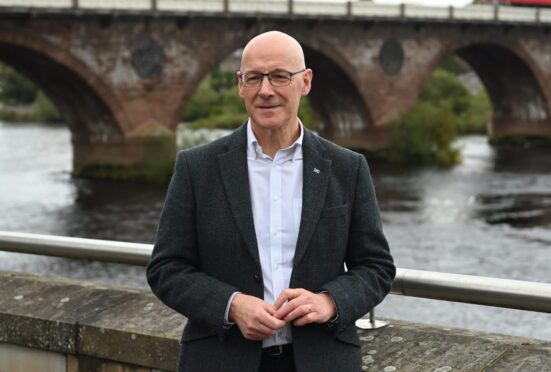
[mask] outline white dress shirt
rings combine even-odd
[[[247,127],[247,160],[252,209],[264,285],[264,300],[272,305],[283,290],[289,288],[302,211],[303,169],[302,142],[303,138],[303,129],[300,123],[300,136],[291,146],[277,151],[273,159],[264,153],[253,132],[249,120]],[[263,347],[291,343],[291,337],[290,326],[281,329],[273,336],[263,341]]]

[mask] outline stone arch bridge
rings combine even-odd
[[[202,13],[162,13],[151,11],[46,10],[38,11],[2,9],[0,13],[0,61],[12,66],[33,80],[53,101],[69,124],[72,133],[74,172],[81,175],[114,177],[118,176],[157,179],[170,172],[174,158],[174,132],[184,107],[199,83],[216,65],[258,33],[276,28],[292,35],[304,46],[308,66],[314,70],[314,84],[310,100],[322,120],[319,130],[322,135],[346,146],[361,149],[375,149],[384,146],[389,122],[414,104],[425,80],[442,58],[454,53],[464,59],[478,74],[489,93],[495,112],[488,130],[491,136],[523,134],[551,135],[551,25],[494,22],[421,20],[417,19],[389,18],[383,20],[366,17],[313,17]]]

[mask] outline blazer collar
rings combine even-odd
[[[246,245],[247,250],[260,267],[260,262],[252,212],[248,171],[246,154],[247,142],[247,138],[246,125],[243,125],[229,136],[228,143],[227,152],[223,153],[218,156],[220,171],[230,207],[236,223]]]
[[[247,149],[247,128],[244,124],[229,137],[227,151],[218,156],[221,175],[230,207],[238,227],[246,244],[247,249],[255,261],[260,265],[260,261],[252,211],[246,153]],[[325,147],[315,134],[304,128],[303,149],[303,199],[301,221],[294,259],[294,268],[300,262],[304,255],[317,225],[324,202],[331,171],[331,160],[326,158]]]
[[[305,129],[303,145],[303,197],[301,221],[294,259],[294,268],[298,265],[303,258],[316,227],[324,204],[327,188],[331,172],[331,160],[327,159],[324,146],[317,136],[310,131]]]

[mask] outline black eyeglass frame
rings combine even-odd
[[[297,75],[297,74],[305,72],[308,69],[304,68],[295,72],[290,72],[285,70],[279,69],[271,71],[267,73],[262,73],[254,71],[244,72],[238,70],[238,76],[240,80],[245,87],[257,87],[261,86],[264,77],[267,77],[269,82],[271,86],[276,87],[281,87],[290,85],[293,76]],[[286,84],[278,84],[274,85],[272,81],[273,77],[270,77],[271,74],[288,74],[288,80]],[[260,81],[255,85],[250,85],[245,82],[244,76],[251,73],[255,74],[256,76],[260,76]]]

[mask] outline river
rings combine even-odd
[[[486,136],[463,136],[458,142],[464,157],[463,164],[450,169],[431,167],[402,168],[376,162],[370,164],[381,208],[385,231],[398,267],[551,283],[548,266],[551,261],[551,150],[538,148],[496,149],[488,145]],[[70,132],[65,128],[48,127],[36,124],[0,124],[0,230],[25,232],[148,243],[152,241],[165,192],[164,186],[117,183],[72,178]],[[376,310],[377,316],[551,340],[551,315],[531,312],[395,296],[389,296]],[[136,287],[147,288],[142,267],[0,252],[0,271],[21,271]]]

